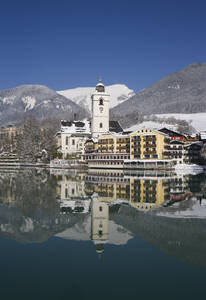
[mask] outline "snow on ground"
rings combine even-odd
[[[8,104],[13,104],[14,100],[15,100],[16,96],[12,95],[14,96],[5,97],[2,99],[3,103]]]
[[[95,87],[77,87],[77,88],[60,91],[56,91],[58,93],[80,105],[83,105],[87,110],[91,111],[91,94],[95,91]],[[135,94],[133,90],[129,89],[126,85],[122,84],[114,84],[116,85],[105,86],[105,91],[110,94],[110,108],[117,106],[118,104],[123,102]]]
[[[162,210],[157,212],[158,217],[159,216],[162,216],[170,218],[196,218],[205,219],[206,217],[206,199],[202,199],[201,203],[200,201],[199,201],[194,197],[191,199],[187,201],[188,205],[187,209],[184,209],[184,210],[179,207],[181,204],[182,203],[176,203],[176,205],[170,206],[172,207],[162,209]]]
[[[206,131],[206,112],[204,113],[184,114],[157,114],[156,116],[161,119],[162,118],[166,118],[173,117],[177,119],[189,121],[192,120],[191,125],[195,128],[197,132]],[[133,131],[137,130],[140,130],[145,128],[154,129],[160,129],[164,127],[168,127],[167,128],[175,131],[176,129],[177,131],[177,126],[173,125],[170,125],[164,122],[161,123],[157,122],[149,121],[145,121],[139,124],[133,125],[125,130],[129,130]]]
[[[150,121],[145,121],[139,124],[133,125],[130,127],[124,130],[127,131],[134,131],[144,129],[149,129],[153,130],[157,129],[156,130],[160,129],[164,127],[167,127],[168,129],[175,130],[177,129],[175,125],[169,125],[165,123],[161,123]]]
[[[22,97],[22,100],[25,105],[25,112],[34,108],[36,101],[37,100],[33,97],[29,96],[26,96]]]
[[[192,175],[196,175],[201,174],[204,170],[204,168],[202,166],[194,164],[177,164],[175,167],[175,172],[180,175],[180,174],[184,175],[188,175],[188,174]]]
[[[185,114],[180,114],[176,113],[172,114],[161,114],[155,115],[160,118],[167,117],[174,117],[174,118],[188,121],[192,121],[191,125],[199,132],[200,131],[206,131],[206,112],[201,113]]]

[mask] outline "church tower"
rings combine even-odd
[[[102,134],[109,131],[109,105],[110,95],[106,93],[105,92],[105,88],[102,82],[101,77],[99,77],[99,81],[97,85],[96,86],[95,91],[92,95],[91,97],[92,103],[92,120],[91,125],[92,137],[96,138],[97,137]]]
[[[100,201],[97,196],[93,195],[92,199],[91,216],[91,240],[93,240],[96,250],[101,259],[101,255],[104,251],[104,245],[108,242],[109,234],[109,208],[108,204]]]

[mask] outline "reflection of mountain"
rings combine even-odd
[[[4,237],[21,242],[42,242],[55,235],[60,238],[85,241],[92,240],[98,252],[102,252],[106,243],[117,245],[124,245],[135,235],[150,243],[167,255],[174,256],[186,263],[206,267],[206,231],[205,182],[204,175],[192,176],[173,177],[167,174],[147,174],[147,176],[138,173],[134,176],[121,174],[106,174],[106,176],[90,174],[86,175],[80,172],[76,172],[56,177],[49,175],[47,171],[23,170],[16,172],[0,172],[0,237]],[[85,201],[85,208],[80,214],[76,208]],[[62,210],[62,203],[67,206],[69,210]],[[145,210],[144,203],[153,210]],[[143,207],[143,211],[139,211],[139,203]],[[93,178],[95,183],[92,183]]]
[[[66,239],[79,240],[83,241],[87,241],[91,239],[91,216],[86,216],[85,220],[81,223],[81,222],[76,223],[73,227],[68,228],[62,232],[58,233],[56,236]],[[131,239],[133,237],[132,234],[123,227],[121,225],[117,225],[114,221],[110,220],[108,226],[109,224],[109,235],[108,242],[109,244],[120,245],[126,244],[130,238]]]
[[[52,177],[48,176],[47,172],[43,171],[39,172],[34,170],[32,171],[26,170],[28,171],[21,171],[18,173],[4,172],[6,173],[1,172],[0,177],[0,236],[16,240],[20,242],[41,242],[46,240],[58,232],[62,231],[66,228],[71,227],[76,223],[84,219],[84,217],[76,215],[71,215],[68,219],[68,216],[60,214],[59,204],[56,200],[56,180]]]
[[[42,211],[40,207],[38,213],[30,214],[28,215],[21,209],[15,206],[11,207],[6,204],[0,204],[0,237],[4,237],[21,242],[25,243],[36,242],[43,242],[47,240],[58,232],[62,231],[66,228],[74,226],[75,223],[80,222],[83,217],[78,215],[72,215],[68,217],[67,215],[59,215],[56,211],[50,212]]]
[[[110,214],[111,219],[117,224],[119,224],[135,235],[152,244],[158,249],[169,256],[173,256],[186,263],[202,267],[206,267],[206,219],[189,219],[181,218],[183,219],[168,218],[157,216],[152,213],[147,214],[140,212],[138,212],[134,209],[128,206],[121,206],[112,214]]]

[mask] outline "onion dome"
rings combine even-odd
[[[105,88],[103,82],[102,84],[101,76],[101,74],[99,77],[99,81],[97,85],[96,86],[96,91],[99,92],[105,92]]]

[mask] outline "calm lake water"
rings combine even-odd
[[[138,299],[205,299],[206,259],[206,174],[190,175],[167,172],[131,172],[94,170],[89,172],[56,170],[6,170],[0,169],[0,277],[1,299]]]

